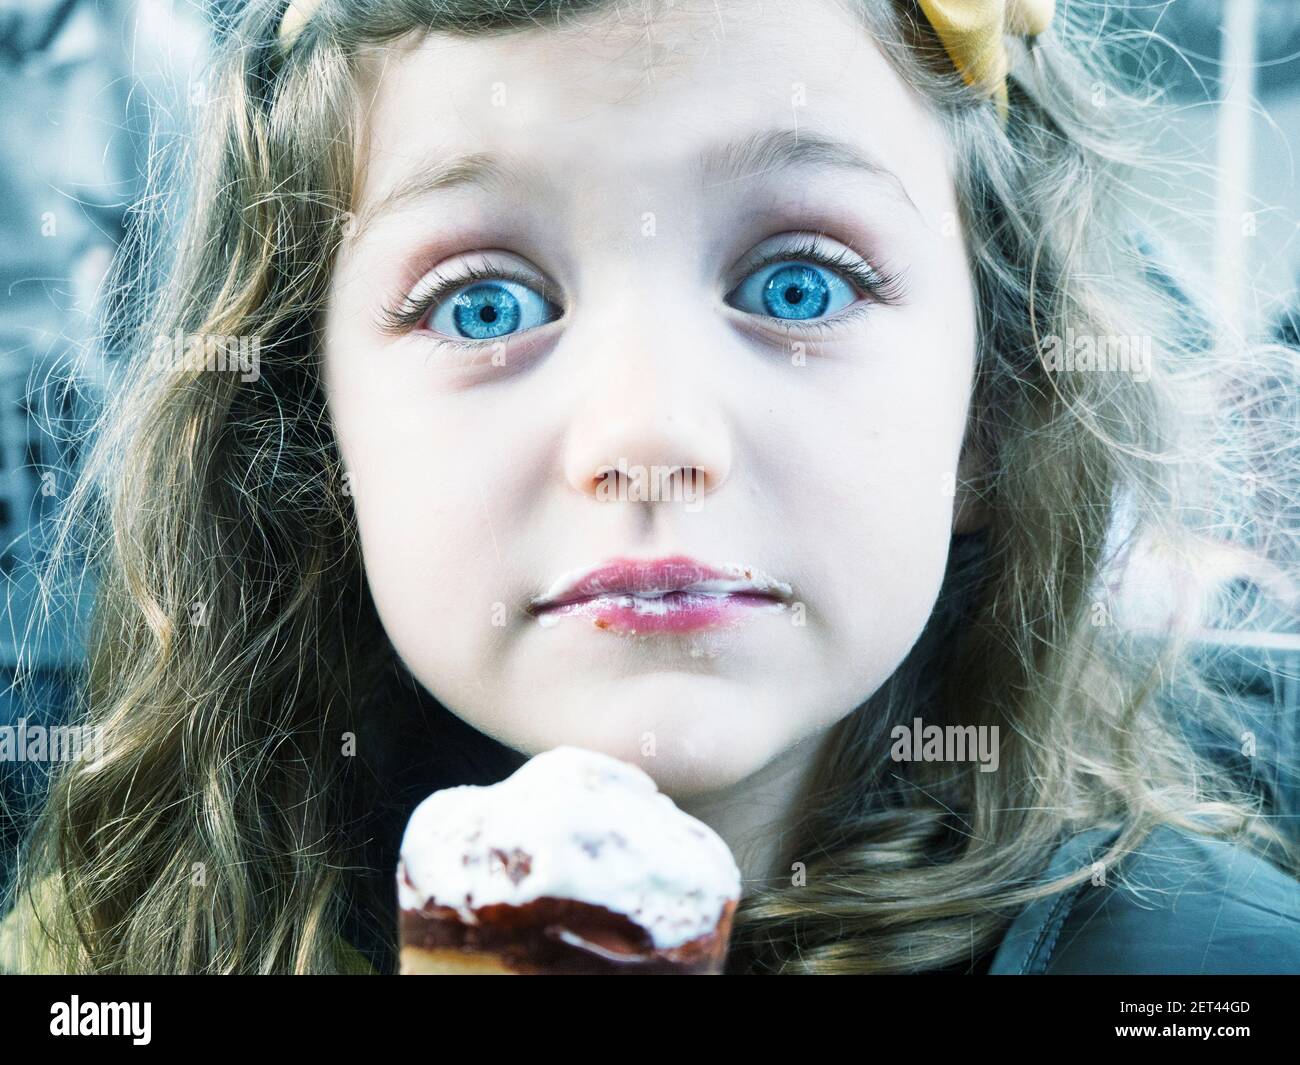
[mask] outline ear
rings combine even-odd
[[[967,534],[976,532],[987,526],[990,519],[987,506],[979,499],[971,486],[983,483],[989,467],[987,455],[978,447],[968,440],[963,446],[957,473],[954,514],[952,530],[954,534]]]

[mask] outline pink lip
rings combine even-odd
[[[685,556],[643,561],[619,559],[560,578],[545,594],[532,601],[529,608],[542,624],[552,624],[563,616],[587,618],[598,628],[622,634],[681,633],[733,623],[752,613],[755,609],[782,610],[791,598],[791,587],[745,565],[710,566]]]

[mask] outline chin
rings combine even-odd
[[[760,693],[745,686],[710,678],[658,676],[582,688],[562,698],[549,697],[545,702],[564,709],[563,713],[530,716],[528,733],[497,737],[529,756],[562,744],[598,751],[637,766],[653,778],[660,791],[679,801],[723,790],[749,777],[798,738],[776,735]],[[776,720],[789,722],[793,711],[787,704]]]
[[[724,763],[714,760],[705,761],[689,755],[660,754],[653,758],[633,760],[653,778],[660,791],[680,803],[722,792],[740,783],[763,767],[770,759],[761,755],[739,756],[734,754]],[[773,757],[780,752],[770,752]]]

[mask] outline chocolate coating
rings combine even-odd
[[[420,910],[402,909],[400,916],[401,943],[430,950],[455,949],[495,954],[507,968],[522,974],[619,975],[675,974],[680,975],[721,973],[724,963],[735,903],[728,903],[714,932],[671,948],[655,949],[648,933],[628,917],[596,905],[568,899],[542,897],[522,905],[492,904],[475,910],[476,924],[466,923],[455,909],[430,903]]]

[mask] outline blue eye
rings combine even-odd
[[[474,340],[492,340],[541,325],[554,319],[556,310],[540,293],[519,282],[501,279],[475,282],[459,289],[449,297],[438,301],[429,316],[429,328],[446,335]]]
[[[770,264],[752,273],[729,295],[737,308],[744,311],[785,320],[806,320],[836,313],[853,303],[857,297],[853,288],[836,273],[810,263],[791,260]]]

